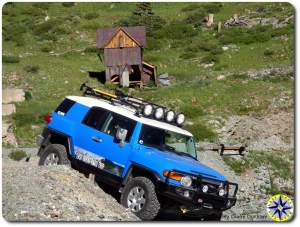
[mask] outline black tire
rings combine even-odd
[[[213,214],[208,215],[203,218],[204,221],[221,221],[222,215],[222,211],[219,211]]]
[[[147,178],[143,177],[136,177],[129,180],[129,181],[125,186],[120,200],[122,205],[127,208],[128,208],[127,200],[130,190],[135,187],[141,187],[145,192],[145,203],[141,210],[137,212],[134,212],[140,219],[145,220],[153,220],[157,215],[160,209],[160,204],[157,197],[155,190],[155,187],[151,180]]]
[[[41,152],[40,159],[38,165],[43,166],[41,165],[45,165],[46,158],[51,154],[53,153],[54,154],[58,157],[58,165],[70,165],[70,161],[69,161],[65,146],[64,146],[60,144],[51,144],[47,146],[42,153]]]

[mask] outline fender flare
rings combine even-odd
[[[46,129],[45,127],[43,134],[46,133],[45,138],[45,139],[42,144],[37,154],[39,157],[40,155],[44,150],[51,142],[51,136],[53,135],[57,135],[61,137],[66,139],[67,143],[67,154],[71,156],[73,150],[72,147],[72,140],[70,136],[52,129],[47,127]]]
[[[129,181],[133,170],[136,169],[142,170],[142,171],[152,175],[156,181],[163,181],[163,180],[156,171],[154,171],[151,169],[142,165],[136,163],[132,163],[127,172],[124,178],[123,177],[122,185],[124,185]]]

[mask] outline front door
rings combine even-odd
[[[118,176],[121,176],[122,173],[129,156],[131,149],[130,141],[136,122],[122,115],[119,115],[98,107],[93,107],[88,113],[81,124],[79,130],[77,130],[75,149],[76,158],[80,159],[80,160]],[[118,126],[127,130],[128,132],[124,143],[120,144],[115,137]]]

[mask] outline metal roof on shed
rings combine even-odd
[[[144,26],[136,26],[132,27],[125,27],[109,28],[97,29],[97,38],[96,36],[97,43],[97,47],[100,48],[104,48],[107,43],[109,42],[119,29],[121,29],[137,41],[141,46],[142,47],[146,47],[146,30]]]

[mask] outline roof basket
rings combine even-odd
[[[184,123],[185,117],[182,113],[176,115],[174,111],[168,109],[164,106],[160,105],[147,101],[143,100],[143,99],[131,96],[116,88],[114,94],[109,93],[90,86],[86,83],[82,83],[80,87],[80,91],[84,90],[83,95],[87,95],[106,100],[110,101],[113,105],[117,103],[119,104],[128,106],[136,110],[136,116],[143,116],[148,118],[152,118],[156,120],[163,121],[180,126]]]

